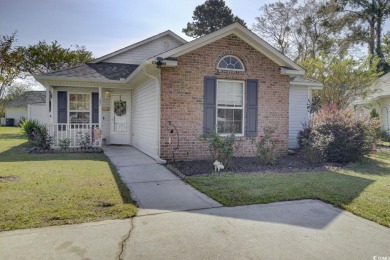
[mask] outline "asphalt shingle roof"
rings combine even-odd
[[[45,73],[44,76],[51,76],[72,77],[76,77],[88,79],[114,80],[119,80],[122,78],[127,78],[139,65],[132,64],[110,63],[103,62],[101,63],[86,63],[73,67],[53,72]]]
[[[6,105],[7,108],[12,107],[27,107],[28,104],[45,103],[46,97],[46,91],[26,91],[23,95],[12,101]]]

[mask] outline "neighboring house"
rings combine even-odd
[[[46,103],[46,91],[26,91],[23,95],[8,103],[5,108],[5,117],[8,119],[14,119],[14,125],[18,125],[21,119],[36,119],[43,122],[47,121],[47,113],[45,113],[45,109],[43,109]]]
[[[390,72],[378,78],[374,83],[373,83],[371,87],[374,93],[364,100],[355,101],[353,104],[355,108],[358,112],[369,113],[374,107],[379,115],[380,120],[381,128],[389,133],[390,133]]]
[[[184,160],[204,158],[208,156],[207,144],[197,140],[200,134],[209,132],[218,126],[223,134],[236,133],[240,148],[236,154],[240,156],[253,156],[253,147],[249,138],[259,136],[264,126],[277,126],[276,137],[282,141],[278,147],[279,154],[286,154],[288,147],[295,149],[297,129],[308,119],[307,104],[311,88],[318,88],[322,85],[303,78],[304,69],[299,66],[242,25],[236,23],[203,37],[187,42],[172,32],[167,31],[99,58],[89,63],[63,70],[35,76],[47,89],[47,109],[49,113],[49,123],[56,142],[64,138],[72,138],[72,145],[76,145],[77,132],[98,128],[102,130],[103,140],[111,144],[131,145],[154,158],[165,160],[173,159]],[[53,105],[50,109],[49,98]]]

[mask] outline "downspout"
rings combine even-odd
[[[151,79],[155,80],[156,86],[156,99],[157,119],[157,147],[158,149],[157,154],[157,158],[155,158],[158,162],[162,163],[166,163],[166,161],[161,159],[160,156],[160,148],[161,128],[160,126],[161,122],[161,108],[160,104],[161,90],[161,83],[160,78],[155,76],[148,73],[146,69],[146,63],[144,63],[143,66],[143,71],[145,75]],[[160,69],[158,74],[159,76],[161,75],[161,71]]]

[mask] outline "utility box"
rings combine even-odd
[[[0,119],[0,126],[5,126],[6,124],[6,119],[7,118],[3,117],[1,118]]]

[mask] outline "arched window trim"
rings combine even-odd
[[[237,57],[233,55],[226,55],[222,57],[219,61],[217,67],[218,70],[237,71],[245,71],[245,68],[243,62]],[[243,69],[229,68],[220,68],[220,66],[221,62],[225,62],[225,58],[229,58],[232,57],[238,60],[236,61],[239,62],[241,64],[242,68]]]

